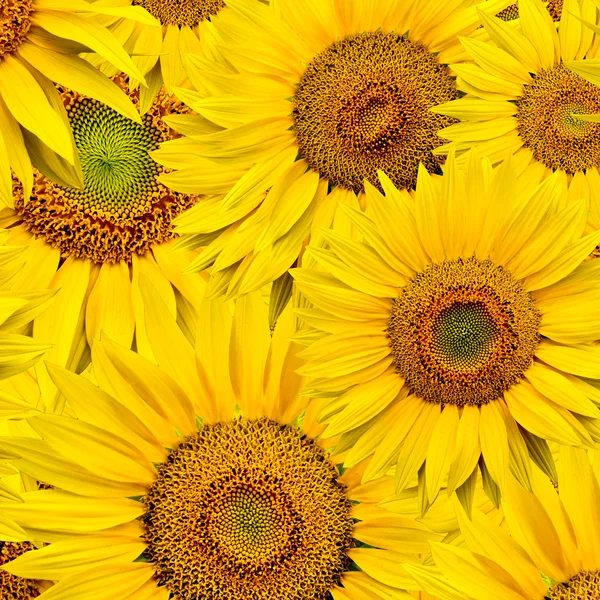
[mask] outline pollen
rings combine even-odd
[[[457,121],[449,117],[431,113],[430,107],[458,98],[457,89],[447,67],[439,63],[437,59],[424,45],[413,42],[397,34],[378,31],[350,36],[336,42],[315,56],[302,75],[293,99],[294,128],[300,153],[316,171],[333,185],[338,185],[358,192],[362,190],[364,178],[379,187],[376,171],[381,168],[399,188],[414,188],[419,163],[423,163],[431,173],[437,171],[443,159],[432,155],[431,151],[443,143],[436,132]]]
[[[35,171],[33,194],[28,201],[24,203],[23,192],[17,181],[14,186],[15,208],[23,223],[35,236],[44,238],[49,244],[60,249],[62,257],[72,256],[89,259],[96,263],[113,263],[120,260],[130,261],[133,254],[143,255],[154,245],[174,237],[172,221],[176,216],[195,203],[196,198],[168,190],[156,179],[165,171],[148,154],[175,135],[162,119],[163,114],[187,112],[182,104],[161,90],[141,124],[135,123],[100,102],[59,86],[73,133],[81,164],[84,185],[82,189],[59,185]],[[126,76],[119,76],[115,79],[123,89],[127,88]],[[130,95],[137,102],[137,91]]]
[[[546,593],[547,600],[586,600],[600,598],[600,571],[581,571],[571,577],[568,581],[558,583],[550,587]]]
[[[173,597],[183,600],[221,600],[226,597],[241,600],[271,600],[275,598],[326,600],[349,563],[346,551],[353,545],[351,507],[344,485],[339,482],[337,469],[313,440],[300,434],[298,428],[281,425],[268,419],[240,420],[204,426],[199,432],[183,440],[158,467],[158,476],[144,501],[148,510],[143,519],[145,524],[148,560],[154,563],[157,582],[165,585]]]
[[[0,598],[14,600],[29,600],[40,596],[40,592],[36,580],[29,579],[18,577],[0,569]],[[18,543],[6,542],[0,542],[0,566],[4,565],[29,551],[34,549],[33,543],[25,542]]]
[[[531,364],[540,338],[539,331],[541,316],[530,295],[510,273],[488,260],[482,261],[473,257],[430,265],[425,271],[417,274],[394,301],[388,329],[388,334],[396,371],[404,378],[410,391],[428,402],[461,405],[481,405],[497,399],[509,388],[520,381],[524,373]]]
[[[600,112],[600,88],[586,81],[578,75],[571,72],[560,64],[551,69],[540,71],[530,84],[525,85],[523,95],[517,102],[518,111],[517,116],[519,134],[523,140],[525,146],[531,150],[535,159],[550,168],[562,170],[570,174],[600,166],[600,124],[579,119],[574,115]]]
[[[4,55],[13,53],[22,43],[31,26],[31,14],[33,10],[32,0],[2,0],[0,3],[0,58]]]
[[[144,8],[164,25],[171,25],[195,27],[201,22],[207,20],[216,15],[225,5],[224,0],[133,0],[132,4],[141,6]]]

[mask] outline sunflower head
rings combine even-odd
[[[298,372],[310,378],[308,390],[324,394],[332,403],[320,414],[328,436],[345,435],[354,442],[344,462],[349,467],[371,456],[364,480],[376,479],[395,466],[397,492],[402,491],[418,473],[420,490],[434,500],[446,475],[450,492],[465,483],[480,469],[487,492],[498,502],[509,465],[508,456],[519,452],[523,463],[510,466],[524,486],[530,486],[531,466],[529,452],[550,477],[556,476],[548,465],[546,439],[568,445],[592,447],[598,436],[595,424],[600,415],[594,400],[597,393],[587,380],[600,379],[600,370],[592,366],[599,357],[600,317],[591,319],[598,296],[592,282],[600,266],[585,259],[600,239],[600,231],[583,237],[590,205],[582,200],[565,203],[566,187],[557,174],[537,185],[518,178],[510,159],[494,170],[473,153],[462,167],[451,153],[439,180],[421,168],[414,194],[397,189],[386,175],[379,173],[384,195],[368,183],[366,209],[344,208],[347,220],[339,230],[335,226],[309,245],[301,268],[292,270],[302,301],[299,313],[306,323],[307,348],[299,355],[308,361]],[[568,398],[586,399],[578,409]],[[559,416],[561,428],[549,424]]]
[[[457,98],[457,90],[446,66],[441,64],[426,47],[394,32],[379,31],[351,35],[332,44],[315,56],[306,67],[293,99],[294,126],[300,155],[305,157],[309,165],[333,185],[340,185],[357,193],[362,191],[365,178],[377,185],[376,169],[384,170],[398,187],[414,188],[418,164],[422,163],[431,171],[435,171],[442,162],[430,153],[440,142],[436,131],[451,124],[453,119],[430,113],[431,106]]]
[[[158,477],[144,500],[148,510],[144,517],[149,559],[155,563],[157,580],[180,599],[233,597],[245,599],[248,590],[253,590],[252,598],[267,600],[272,597],[325,598],[329,589],[338,584],[348,562],[346,552],[352,545],[352,524],[349,501],[336,469],[312,439],[301,435],[299,429],[263,418],[257,420],[240,419],[205,426],[198,432],[182,440],[158,469]]]
[[[513,385],[519,382],[532,362],[540,339],[539,329],[541,317],[532,297],[508,271],[489,260],[481,261],[474,257],[430,265],[400,290],[393,304],[388,331],[395,368],[413,393],[431,402],[478,405],[495,400]]]
[[[162,119],[165,114],[187,112],[183,105],[162,90],[139,124],[98,101],[59,86],[78,151],[83,181],[82,189],[56,183],[36,172],[32,196],[25,202],[20,185],[15,186],[15,208],[25,226],[33,233],[59,249],[63,257],[72,256],[87,258],[97,263],[130,261],[132,254],[145,254],[150,247],[173,237],[172,219],[195,203],[195,198],[167,190],[156,178],[166,170],[152,160],[149,153],[157,148],[159,144],[175,135]],[[127,77],[119,76],[114,79],[123,90],[127,89]],[[132,100],[138,103],[139,91],[129,93]]]
[[[0,59],[6,54],[11,54],[19,47],[27,34],[31,26],[31,14],[33,10],[32,0],[8,0],[0,4]]]
[[[600,112],[600,88],[565,68],[561,63],[552,68],[538,72],[531,82],[524,86],[523,94],[517,101],[517,121],[518,131],[525,147],[531,150],[533,158],[553,170],[559,169],[569,174],[600,167],[600,125],[577,117],[577,115],[594,114]]]

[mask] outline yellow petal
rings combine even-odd
[[[600,347],[594,344],[564,345],[553,342],[549,340],[542,339],[536,351],[536,357],[540,359],[556,369],[575,375],[587,378],[600,379]]]
[[[74,447],[79,449],[79,459],[83,467],[99,475],[115,481],[126,482],[136,482],[142,484],[151,485],[156,476],[156,472],[150,461],[130,442],[90,424],[66,417],[47,414],[43,416],[31,417],[28,422],[36,432],[59,452],[68,456]]]
[[[260,293],[251,293],[237,300],[231,331],[230,362],[230,370],[231,382],[239,403],[246,417],[252,419],[260,416],[263,403],[263,389],[266,363],[270,342],[270,334],[267,307]]]
[[[364,423],[385,409],[394,399],[400,391],[404,382],[395,371],[391,370],[376,379],[352,388],[341,397],[347,404],[346,408],[332,419],[323,435],[328,438],[355,428]]]
[[[396,467],[395,478],[395,485],[396,493],[399,493],[406,488],[421,467],[426,458],[429,445],[436,425],[440,417],[440,407],[436,404],[430,403],[426,403],[416,420],[414,424],[408,432],[401,446]]]
[[[561,500],[568,513],[571,522],[574,528],[581,556],[584,570],[597,570],[600,563],[600,488],[594,472],[584,450],[572,448],[561,447],[558,461],[560,493]]]
[[[203,418],[209,421],[214,419],[214,406],[211,401],[204,396],[198,377],[194,351],[157,291],[147,277],[141,276],[140,281],[140,287],[145,307],[146,327],[148,339],[159,366],[178,383]]]
[[[20,577],[35,579],[58,580],[74,575],[79,571],[91,568],[97,570],[116,563],[122,565],[130,563],[140,556],[146,548],[146,542],[131,537],[119,536],[105,536],[99,535],[56,542],[37,550],[25,553],[10,563],[9,572]]]
[[[486,404],[482,405],[480,409],[480,442],[482,454],[488,469],[495,482],[502,488],[504,485],[508,468],[509,453],[508,448],[508,440],[504,421],[501,410],[497,403],[503,400],[496,400]]]
[[[176,442],[175,429],[187,436],[196,430],[196,423],[194,411],[191,401],[177,383],[163,370],[145,358],[116,344],[105,336],[100,342],[96,341],[92,348],[94,372],[103,389],[107,391],[117,398],[144,422],[150,426],[154,434],[160,437],[164,446],[171,447]]]
[[[435,562],[447,578],[462,591],[476,600],[529,600],[514,578],[498,565],[488,561],[484,568],[479,559],[484,557],[469,552],[465,549],[456,547],[449,544],[432,543],[431,547]]]
[[[503,394],[512,415],[521,426],[538,436],[547,439],[563,444],[580,445],[580,441],[573,429],[565,419],[545,401],[544,397],[527,382],[523,382],[513,386]]]
[[[86,308],[86,333],[89,344],[94,339],[99,339],[101,331],[105,333],[114,341],[127,347],[131,347],[135,326],[135,319],[132,301],[132,289],[128,265],[123,260],[113,264],[106,263],[101,265],[100,272],[89,296]]]
[[[45,11],[34,11],[31,22],[39,26],[55,36],[76,41],[89,48],[107,60],[113,65],[130,76],[143,82],[144,78],[117,39],[110,31],[95,21],[83,17],[71,12],[62,12],[51,10]]]
[[[34,539],[44,540],[54,532],[73,533],[90,533],[102,530],[135,520],[147,510],[142,503],[126,498],[113,498],[106,500],[98,498],[88,498],[60,490],[42,490],[21,494],[25,503],[3,503],[3,512],[6,516],[16,519],[28,531],[34,534]]]
[[[128,97],[119,87],[84,60],[76,56],[57,52],[47,49],[43,49],[33,44],[25,43],[19,47],[19,54],[49,79],[82,94],[96,99],[123,115],[141,124],[141,118],[134,105]]]
[[[13,117],[25,128],[33,133],[50,148],[72,164],[75,160],[70,131],[50,105],[43,90],[24,64],[10,54],[6,54],[0,63],[0,94]]]
[[[436,498],[443,481],[448,474],[450,466],[455,450],[458,429],[460,424],[458,407],[454,405],[448,404],[444,408],[433,432],[431,441],[427,452],[425,472],[428,498],[431,502]]]
[[[467,480],[477,465],[481,452],[479,440],[480,418],[480,411],[478,407],[464,406],[458,425],[455,451],[452,462],[450,466],[448,478],[448,493],[450,494]]]
[[[560,49],[557,32],[551,17],[543,5],[533,0],[524,0],[519,2],[519,11],[520,23],[524,34],[530,41],[536,50],[539,57],[542,68],[549,69],[555,65],[556,61],[555,57],[560,56]]]
[[[97,569],[91,569],[62,580],[45,592],[46,600],[124,600],[137,592],[153,576],[154,570],[151,565],[143,562],[124,563],[122,564],[107,566]],[[100,580],[102,585],[97,585]]]
[[[165,457],[165,450],[147,426],[132,412],[119,402],[83,377],[49,363],[47,367],[54,382],[78,417],[79,419],[103,429],[131,442],[142,451],[147,458],[153,462],[161,462]]]

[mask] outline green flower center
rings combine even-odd
[[[154,245],[174,237],[172,222],[177,215],[194,204],[197,198],[170,191],[156,179],[165,171],[148,155],[162,143],[176,136],[162,120],[162,115],[186,112],[182,104],[170,97],[164,90],[159,93],[153,105],[139,124],[125,117],[98,101],[59,87],[65,105],[79,155],[84,184],[83,190],[58,184],[36,172],[33,194],[26,204],[22,196],[22,189],[15,187],[15,207],[26,227],[36,235],[61,250],[61,255],[87,258],[96,263],[130,261],[133,254],[145,254]],[[126,79],[121,75],[115,80],[123,89],[127,89]],[[137,92],[130,97],[137,103]]]
[[[497,338],[499,333],[493,318],[483,302],[455,303],[441,311],[437,317],[433,327],[432,350],[440,362],[450,369],[474,369],[479,367],[487,361],[489,351]]]
[[[163,139],[163,132],[155,127],[152,116],[144,114],[142,126],[130,120],[108,107],[93,99],[84,98],[72,105],[68,111],[69,119],[78,151],[84,179],[84,189],[70,191],[70,197],[78,199],[84,211],[108,211],[116,216],[139,211],[144,204],[143,211],[148,209],[147,201],[160,189],[156,177],[161,174],[161,167],[151,159],[149,152],[156,150]]]
[[[555,584],[547,590],[546,597],[549,600],[588,600],[600,598],[600,571],[582,571],[572,576],[568,581]]]
[[[21,44],[28,32],[31,26],[31,21],[30,16],[33,10],[32,0],[0,0],[0,59],[3,55],[13,53]]]
[[[394,300],[388,328],[388,334],[396,371],[405,381],[411,392],[429,402],[480,405],[497,399],[509,388],[520,380],[532,361],[540,338],[539,331],[541,316],[530,295],[510,273],[488,260],[482,261],[473,257],[429,265],[424,271],[415,275]]]
[[[147,511],[144,517],[148,558],[155,564],[155,578],[180,600],[221,600],[226,597],[241,600],[271,600],[277,598],[304,600],[326,600],[348,565],[346,551],[352,544],[351,506],[336,469],[312,439],[301,435],[298,429],[265,419],[255,420],[238,419],[234,421],[204,426],[199,432],[181,441],[158,468],[157,478],[145,499]]]

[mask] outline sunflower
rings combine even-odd
[[[252,11],[255,5],[269,0],[173,0],[121,0],[121,6],[141,7],[146,10],[160,23],[160,28],[141,21],[133,22],[116,16],[106,22],[125,49],[131,54],[137,67],[148,79],[148,87],[141,89],[142,115],[151,103],[154,96],[163,84],[171,95],[180,86],[187,82],[187,55],[192,54],[216,60],[223,65],[227,64],[219,54],[219,45],[231,42],[224,25],[232,18],[232,8],[239,6]],[[88,55],[87,59],[101,69],[107,75],[112,76],[118,73],[117,68],[102,56]],[[137,87],[138,82],[134,81],[132,87]]]
[[[49,371],[76,418],[45,413],[27,420],[40,439],[3,437],[1,447],[18,457],[10,461],[16,468],[57,488],[22,494],[24,503],[0,503],[0,512],[18,523],[33,538],[51,543],[4,566],[10,574],[32,578],[46,577],[58,582],[43,598],[88,597],[115,600],[128,598],[239,599],[303,598],[344,600],[405,598],[404,585],[416,587],[399,563],[420,564],[416,554],[428,551],[428,541],[443,539],[412,519],[395,515],[376,505],[394,494],[391,478],[361,485],[362,466],[341,473],[319,432],[324,428],[315,422],[312,401],[301,395],[302,379],[295,374],[297,345],[289,341],[296,321],[289,309],[282,314],[271,337],[266,306],[259,292],[238,300],[234,311],[220,299],[201,303],[195,350],[182,333],[157,291],[145,279],[141,289],[146,301],[148,337],[159,366],[104,337],[93,344],[93,374],[99,388],[82,376],[50,364]]]
[[[51,308],[34,320],[34,339],[54,344],[45,359],[73,369],[83,369],[88,362],[89,350],[87,344],[103,330],[118,342],[131,348],[134,338],[137,351],[150,356],[143,328],[144,309],[139,290],[139,278],[146,275],[160,291],[171,312],[194,329],[193,303],[204,295],[203,277],[181,275],[189,254],[170,253],[173,236],[171,220],[196,202],[195,197],[169,191],[155,179],[165,170],[153,161],[148,154],[162,141],[176,135],[163,121],[164,114],[186,117],[187,109],[162,89],[140,123],[136,123],[99,101],[59,85],[58,91],[73,132],[81,166],[81,187],[75,188],[56,176],[55,181],[38,171],[34,171],[32,192],[27,196],[20,182],[13,183],[14,209],[6,208],[0,213],[0,221],[9,231],[8,243],[25,247],[19,271],[8,284],[11,291],[17,293],[49,288],[55,293]],[[50,410],[55,389],[47,377],[42,387]],[[114,78],[114,86],[127,90],[127,77],[121,75]],[[129,93],[132,104],[138,105],[139,90]]]
[[[600,80],[594,73],[598,52],[598,37],[584,21],[595,22],[597,8],[592,0],[567,0],[556,24],[540,0],[519,0],[520,28],[481,12],[481,19],[491,42],[461,38],[462,44],[474,63],[454,65],[458,88],[467,95],[433,108],[434,113],[456,118],[461,121],[440,131],[439,135],[451,142],[435,149],[434,154],[446,155],[455,142],[460,152],[477,147],[481,155],[488,157],[495,163],[503,159],[507,152],[513,155],[519,170],[527,170],[539,177],[547,177],[554,171],[567,181],[573,198],[584,197],[591,200],[590,229],[600,229],[600,206],[598,197],[600,157]]]
[[[299,337],[309,345],[300,355],[308,361],[299,371],[312,379],[305,393],[328,397],[330,404],[318,417],[328,423],[327,437],[342,434],[354,443],[344,463],[347,467],[371,457],[364,481],[376,479],[396,463],[396,490],[401,491],[417,472],[431,500],[448,475],[448,493],[471,481],[479,464],[486,488],[497,500],[509,466],[524,485],[530,486],[531,458],[549,473],[547,440],[580,447],[599,440],[598,390],[587,379],[600,379],[600,321],[597,261],[583,261],[600,240],[600,231],[582,237],[589,208],[584,199],[565,205],[566,185],[556,174],[538,185],[517,177],[509,159],[491,175],[488,163],[472,154],[464,170],[459,169],[451,153],[442,178],[436,180],[421,168],[414,197],[397,189],[386,175],[378,173],[385,196],[367,182],[367,212],[345,208],[348,219],[363,239],[333,230],[321,232],[328,247],[309,246],[306,267],[292,270],[298,289],[311,306],[299,309],[299,315],[311,327]]]
[[[120,70],[143,80],[142,75],[113,34],[99,22],[101,15],[118,15],[128,22],[132,20],[148,24],[156,23],[155,19],[140,7],[108,7],[100,4],[92,7],[86,0],[4,0],[0,6],[0,200],[12,207],[11,168],[29,193],[33,185],[31,161],[41,170],[56,162],[68,171],[77,167],[77,155],[68,122],[53,84],[59,83],[104,102],[129,118],[139,122],[140,118],[131,102],[113,83],[77,55],[87,50],[96,52]]]
[[[258,289],[281,276],[297,259],[313,226],[327,226],[338,204],[363,196],[363,178],[378,186],[375,171],[382,168],[402,189],[414,187],[419,162],[435,173],[443,160],[431,153],[442,142],[436,133],[455,119],[431,113],[430,108],[459,96],[449,67],[462,53],[455,34],[474,32],[479,23],[475,4],[480,4],[492,14],[507,6],[508,2],[393,0],[381,3],[326,0],[303,2],[281,0],[269,6],[236,7],[237,19],[227,22],[234,42],[221,49],[224,57],[233,66],[229,70],[219,62],[191,57],[187,74],[197,91],[178,90],[179,97],[203,117],[188,127],[185,139],[164,145],[152,156],[178,171],[160,178],[168,186],[178,191],[213,194],[176,222],[185,246],[206,248],[189,269],[197,272],[210,267],[209,294],[233,297]]]
[[[436,567],[405,566],[422,587],[444,600],[590,600],[598,597],[600,586],[600,488],[598,479],[597,456],[593,467],[584,450],[566,447],[562,447],[559,454],[558,467],[560,482],[558,495],[549,481],[539,471],[534,474],[532,491],[527,491],[510,478],[502,504],[510,535],[490,522],[481,514],[474,512],[472,521],[468,519],[457,502],[458,518],[467,547],[436,543],[431,544]]]

